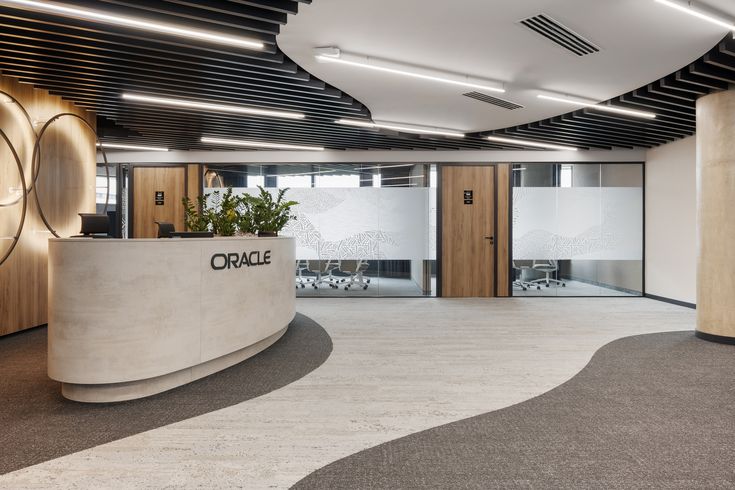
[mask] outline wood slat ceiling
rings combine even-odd
[[[289,17],[298,13],[299,4],[312,0],[209,0],[205,2],[181,0],[77,0],[69,4],[256,39],[265,44],[263,52],[203,43],[160,34],[0,6],[0,72],[47,90],[97,112],[99,132],[105,141],[182,149],[233,149],[199,143],[202,136],[321,146],[333,149],[507,149],[519,147],[483,140],[482,136],[495,135],[580,147],[584,149],[649,148],[695,133],[695,101],[699,96],[727,88],[735,79],[735,41],[729,36],[696,62],[662,79],[606,102],[615,106],[655,112],[658,117],[651,121],[586,109],[506,129],[472,134],[463,139],[431,137],[337,125],[335,118],[371,119],[368,109],[348,95],[310,75],[285,56],[276,46],[276,36]],[[304,112],[305,120],[289,120],[147,105],[120,99],[123,92]]]

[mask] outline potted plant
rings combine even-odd
[[[189,197],[184,197],[182,200],[185,210],[185,226],[188,231],[208,231],[210,223],[206,211],[207,205],[206,200],[206,196],[201,195],[196,198],[197,205],[193,204]]]
[[[262,187],[258,186],[260,191],[259,196],[250,196],[250,208],[254,227],[260,237],[271,237],[276,236],[291,219],[295,219],[290,209],[298,203],[294,201],[286,201],[284,196],[288,189],[280,189],[276,198]]]
[[[253,217],[252,206],[254,197],[248,194],[244,194],[238,197],[237,216],[238,214],[237,223],[237,227],[241,234],[248,235],[255,235],[257,232],[257,228]]]
[[[240,219],[240,214],[238,210],[241,204],[240,198],[233,195],[232,188],[228,188],[221,196],[219,191],[215,191],[211,194],[209,203],[206,195],[198,196],[196,205],[186,196],[182,200],[185,210],[185,226],[191,231],[204,231],[211,230],[216,236],[233,236],[237,232]]]

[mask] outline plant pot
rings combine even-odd
[[[259,231],[258,233],[258,237],[276,237],[278,236],[278,232],[272,231]]]

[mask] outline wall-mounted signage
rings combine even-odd
[[[211,268],[214,270],[220,270],[233,268],[238,269],[244,266],[249,267],[265,265],[271,264],[271,250],[264,251],[254,251],[238,253],[221,253],[213,254],[210,261]]]
[[[155,191],[155,205],[164,205],[164,191]]]
[[[472,205],[473,203],[473,190],[464,190],[463,193],[464,204],[467,205]]]

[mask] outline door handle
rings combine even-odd
[[[491,245],[492,244],[494,244],[494,237],[492,236],[485,236],[484,239],[489,240],[490,240]]]

